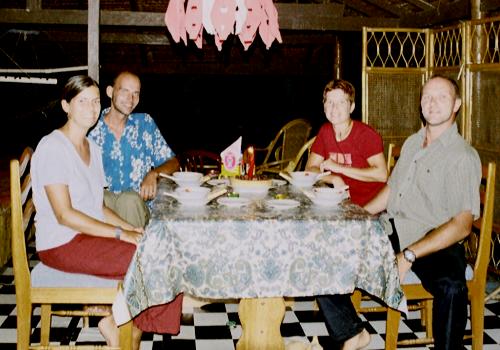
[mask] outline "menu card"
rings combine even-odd
[[[242,153],[241,149],[242,141],[241,135],[236,141],[224,150],[221,154],[222,165],[221,168],[221,176],[227,177],[240,175],[241,167],[240,167],[242,159]]]

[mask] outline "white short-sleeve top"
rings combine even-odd
[[[81,212],[101,221],[104,219],[103,204],[104,174],[100,150],[94,142],[89,139],[90,149],[90,165],[85,164],[78,154],[70,140],[59,130],[55,130],[41,139],[33,155],[31,168],[33,199],[36,210],[35,220],[36,234],[36,250],[40,251],[60,246],[70,241],[78,232],[71,228],[58,223],[53,210],[49,202],[44,186],[54,184],[63,184],[68,186],[72,207]]]

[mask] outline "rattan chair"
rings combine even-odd
[[[308,140],[312,127],[309,121],[305,119],[296,119],[289,122],[281,128],[273,140],[272,140],[266,148],[255,148],[255,152],[262,152],[266,154],[261,164],[256,166],[256,173],[278,173],[284,170],[290,162],[295,159],[299,151],[306,141]]]
[[[180,153],[177,157],[180,164],[181,170],[186,171],[191,171],[200,172],[206,174],[210,172],[220,173],[221,167],[221,159],[220,155],[213,152],[207,150],[197,149],[189,150]]]
[[[473,223],[473,228],[471,233],[464,243],[469,261],[473,268],[473,277],[467,280],[469,294],[472,336],[472,350],[479,350],[483,348],[484,313],[485,295],[485,288],[489,261],[494,207],[496,163],[490,162],[487,166],[483,166],[482,173],[483,183],[481,187],[481,217]],[[424,289],[421,283],[402,285],[404,293],[408,301],[422,301],[419,305],[425,311],[421,314],[425,319],[424,323],[426,327],[426,338],[398,341],[398,331],[400,316],[400,312],[396,310],[387,308],[386,337],[386,350],[395,350],[397,345],[407,345],[428,344],[433,342],[432,323],[432,295]]]
[[[297,154],[294,160],[290,161],[287,166],[285,170],[287,172],[291,172],[302,169],[310,153],[311,148],[316,138],[317,137],[313,137],[307,141],[301,148]],[[307,151],[307,157],[304,157],[306,153]]]
[[[31,273],[29,268],[26,248],[25,233],[32,224],[32,218],[35,211],[31,196],[31,175],[25,172],[28,168],[32,153],[32,149],[26,149],[19,162],[16,158],[10,162],[11,210],[12,252],[17,312],[17,349],[21,350],[41,348],[45,350],[49,348],[51,321],[52,315],[67,316],[103,316],[103,313],[85,313],[81,311],[70,310],[52,311],[51,305],[58,304],[96,305],[101,304],[111,305],[115,299],[118,289],[118,282],[95,277],[61,272],[50,268],[41,263],[37,264]],[[34,304],[41,304],[41,326],[40,345],[30,345],[32,308]],[[131,349],[132,335],[132,323],[129,322],[120,328],[120,349]],[[50,348],[71,348],[68,346],[60,346],[50,345]]]

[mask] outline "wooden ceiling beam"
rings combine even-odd
[[[366,0],[370,3],[381,8],[386,11],[398,17],[402,17],[405,13],[398,7],[391,5],[387,2],[383,0]]]
[[[357,12],[370,17],[382,17],[385,13],[386,15],[385,9],[382,9],[370,3],[373,1],[353,0],[344,0],[344,4],[349,7],[353,9]]]
[[[480,10],[483,12],[495,11],[500,9],[500,0],[483,0],[481,1]]]
[[[437,8],[430,10],[422,11],[418,13],[405,15],[404,17],[401,17],[400,26],[403,27],[415,27],[419,28],[432,27],[442,23],[448,23],[461,20],[470,19],[470,0],[460,0],[450,3],[442,4]]]
[[[397,18],[365,17],[343,17],[343,5],[337,4],[292,4],[276,3],[279,15],[279,25],[281,30],[314,30],[359,31],[364,26],[376,27],[385,26],[397,26],[398,22]],[[3,24],[76,25],[87,25],[87,10],[40,10],[28,11],[17,9],[0,9],[0,14]],[[164,13],[148,12],[115,11],[101,10],[100,26],[147,27],[165,27],[164,18]]]
[[[436,8],[436,7],[427,1],[421,0],[406,0],[406,2],[410,3],[416,6],[425,11],[428,10],[435,10]]]

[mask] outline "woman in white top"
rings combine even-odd
[[[137,244],[143,233],[143,229],[134,227],[123,220],[111,210],[105,206],[103,201],[104,175],[100,150],[86,135],[90,128],[96,123],[101,109],[99,87],[91,77],[81,75],[70,78],[63,89],[61,105],[68,117],[65,125],[42,138],[34,153],[31,166],[33,185],[33,198],[36,209],[35,223],[36,227],[36,247],[40,260],[47,265],[66,272],[83,273],[113,279],[123,279]],[[178,296],[173,302],[146,310],[134,319],[134,348],[139,348],[142,331],[151,331],[161,333],[179,333],[182,296]],[[119,346],[119,331],[112,316],[108,316],[99,321],[99,328],[109,346]],[[154,311],[155,316],[151,317],[150,311]]]

